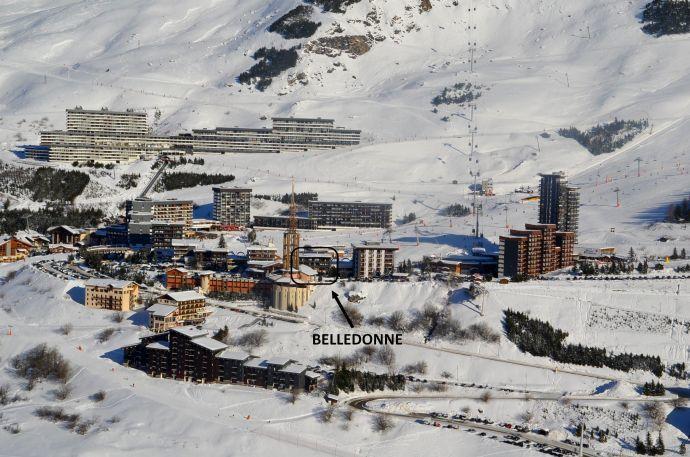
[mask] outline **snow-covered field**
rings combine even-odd
[[[294,176],[297,192],[317,192],[320,199],[355,199],[393,202],[395,220],[414,211],[418,223],[396,224],[390,236],[377,229],[303,232],[304,244],[340,244],[391,237],[400,246],[399,259],[450,254],[474,245],[472,217],[448,219],[439,213],[451,203],[470,204],[471,170],[493,179],[497,196],[481,198],[483,244],[493,250],[505,229],[536,221],[537,204],[524,202],[516,187],[536,185],[538,172],[566,171],[572,183],[582,187],[579,242],[582,247],[614,246],[623,254],[632,246],[639,255],[663,256],[690,245],[686,226],[663,223],[666,207],[688,195],[690,157],[687,146],[690,65],[687,35],[657,38],[641,33],[638,17],[646,1],[544,0],[431,0],[432,10],[421,12],[416,1],[362,0],[342,14],[315,12],[321,26],[314,39],[342,28],[342,34],[386,37],[358,58],[301,52],[297,67],[283,74],[263,93],[236,82],[235,77],[255,63],[251,56],[261,46],[288,47],[308,40],[287,40],[265,30],[274,20],[301,2],[294,0],[103,0],[8,0],[0,3],[0,160],[27,167],[11,150],[20,144],[37,142],[39,129],[64,128],[64,109],[73,106],[147,109],[152,124],[155,109],[162,111],[155,131],[173,133],[218,126],[266,127],[274,115],[333,117],[338,125],[363,130],[363,145],[354,148],[259,156],[248,154],[203,155],[205,166],[185,165],[175,170],[233,173],[236,185],[249,186],[258,194],[286,193]],[[78,281],[64,282],[26,266],[13,280],[3,279],[19,265],[0,265],[0,381],[27,399],[0,408],[0,425],[20,423],[21,434],[0,431],[1,455],[293,455],[454,455],[537,454],[473,435],[400,421],[386,434],[371,431],[371,416],[359,411],[351,423],[338,416],[331,424],[317,420],[325,404],[318,396],[306,396],[292,406],[282,393],[232,386],[200,386],[152,378],[118,365],[118,348],[143,334],[140,313],[116,325],[106,313],[86,309],[75,300],[82,285]],[[665,363],[688,362],[690,302],[686,281],[552,281],[488,286],[482,317],[464,294],[452,294],[448,306],[464,326],[481,321],[501,332],[502,310],[509,307],[530,313],[569,333],[568,342],[602,346],[612,351],[658,354]],[[429,364],[429,380],[451,372],[453,381],[550,393],[639,398],[635,384],[651,379],[648,373],[622,373],[607,369],[562,366],[520,353],[502,334],[499,344],[434,342],[426,345],[420,332],[406,335],[407,344],[396,350],[397,367],[423,360]],[[440,283],[412,283],[321,286],[303,312],[310,324],[275,323],[260,356],[284,355],[310,363],[339,350],[311,346],[311,331],[340,331],[330,292],[365,291],[366,298],[358,305],[365,316],[420,310],[425,304],[447,305],[449,289]],[[27,393],[10,368],[11,357],[42,341],[55,346],[78,368],[70,383],[74,394],[62,403],[53,398],[54,385],[43,384]],[[151,162],[141,162],[92,173],[92,183],[76,204],[102,207],[114,216],[123,200],[137,195],[152,174]],[[615,119],[649,119],[651,127],[614,153],[593,156],[573,140],[560,137],[555,130],[572,125],[582,129]],[[513,420],[530,408],[541,426],[571,428],[577,402],[446,400],[445,409],[480,408],[500,420]],[[84,437],[37,418],[32,411],[44,404],[58,405],[96,421],[91,431]],[[468,106],[440,105],[435,113],[431,100],[445,88],[462,82],[483,86],[473,114]],[[663,433],[668,449],[675,449],[690,430],[687,410],[679,407],[670,413]],[[625,423],[626,410],[615,399],[582,404],[604,410],[587,413],[593,418],[608,416],[601,427]],[[212,200],[211,185],[165,193],[167,197],[192,198],[198,206],[197,217],[208,217]],[[253,318],[218,308],[209,320],[208,328],[252,326]],[[123,173],[141,173],[139,187],[125,191],[115,185]],[[277,214],[285,206],[257,199],[252,214]],[[435,402],[400,401],[413,411],[440,408]],[[119,329],[108,343],[96,343],[95,335],[107,326]],[[261,231],[258,241],[280,243],[280,231]],[[478,42],[473,73],[469,71],[467,42]],[[476,127],[476,153],[470,158],[469,123]],[[75,326],[70,336],[61,335],[57,329],[69,320]],[[88,397],[101,388],[108,394],[101,404]],[[37,206],[36,202],[12,199],[12,207]],[[232,249],[242,250],[244,241],[228,238]],[[309,84],[290,83],[301,72]],[[372,362],[367,369],[386,370]],[[366,18],[375,9],[377,22]],[[664,377],[664,384],[683,386]]]

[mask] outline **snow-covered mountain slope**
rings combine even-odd
[[[0,142],[6,150],[21,142],[36,141],[39,128],[64,127],[64,109],[78,104],[87,107],[137,108],[162,111],[155,129],[167,133],[212,126],[267,126],[261,116],[282,115],[334,117],[339,125],[362,129],[366,145],[350,150],[286,154],[270,158],[230,154],[209,159],[215,169],[240,167],[238,183],[249,183],[265,192],[284,192],[290,174],[322,195],[381,199],[396,194],[396,217],[412,211],[450,232],[467,233],[469,225],[450,229],[437,214],[440,207],[466,197],[471,170],[478,165],[483,177],[492,177],[500,195],[522,184],[536,184],[536,173],[561,169],[569,172],[574,182],[587,186],[582,215],[585,242],[624,245],[639,238],[637,233],[610,235],[613,225],[658,221],[650,216],[686,193],[688,158],[684,150],[690,84],[687,35],[657,38],[643,33],[638,19],[645,0],[627,2],[518,0],[476,1],[431,0],[431,9],[424,11],[417,0],[363,0],[347,7],[345,13],[324,12],[315,4],[312,20],[322,23],[313,37],[289,40],[267,30],[270,24],[302,2],[297,0],[159,1],[34,1],[3,2],[0,8]],[[617,118],[650,120],[651,127],[619,151],[594,157],[576,142],[556,135],[555,130],[573,125],[582,129]],[[264,92],[237,82],[236,77],[256,62],[251,55],[262,46],[284,48],[301,45],[297,66],[280,74]],[[359,56],[344,52],[334,57],[313,52],[317,39],[364,36],[370,49]],[[474,115],[466,105],[433,105],[430,101],[448,87],[468,82],[481,88]],[[486,234],[496,236],[505,228],[502,202],[517,198],[500,196],[486,201]],[[106,189],[81,199],[83,203],[109,203],[112,210],[127,196],[106,177],[97,178]],[[509,203],[510,226],[534,218],[533,208]],[[468,159],[470,117],[475,122],[478,163]],[[209,187],[177,193],[198,197],[202,205],[210,201]],[[636,157],[642,157],[643,177],[635,182],[630,173]],[[616,185],[622,189],[623,208],[611,209]],[[468,43],[477,43],[472,73]],[[602,186],[596,184],[606,176],[622,179]],[[665,179],[649,180],[654,172]],[[537,139],[545,131],[551,137]]]
[[[313,20],[323,23],[312,38],[288,40],[266,30],[274,20],[301,2],[296,0],[177,1],[173,7],[166,1],[129,0],[114,2],[3,2],[0,32],[4,128],[19,130],[8,124],[13,117],[47,116],[56,127],[63,124],[63,108],[73,105],[148,108],[159,107],[163,112],[162,129],[259,123],[258,115],[283,114],[335,116],[341,123],[364,129],[373,137],[391,139],[457,136],[466,133],[466,122],[456,117],[447,123],[439,120],[444,113],[432,114],[430,100],[444,88],[458,82],[470,81],[487,87],[477,104],[481,152],[535,144],[533,133],[570,125],[586,126],[615,116],[631,118],[649,117],[659,123],[683,116],[687,103],[681,95],[688,90],[687,59],[682,59],[687,37],[655,38],[642,33],[637,18],[644,1],[602,3],[598,1],[565,2],[503,0],[485,3],[436,0],[429,11],[420,12],[417,1],[365,0],[350,6],[345,14],[321,12],[316,6]],[[327,36],[369,35],[383,41],[372,40],[371,50],[353,59],[345,53],[334,58],[301,50],[297,67],[281,75],[263,94],[238,83],[234,79],[254,63],[250,55],[262,46],[285,48]],[[477,42],[475,73],[470,75],[468,41]],[[306,74],[307,84],[288,84],[289,76],[301,72]],[[565,141],[565,153],[579,150]]]

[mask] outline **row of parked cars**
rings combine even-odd
[[[523,448],[531,448],[543,453],[559,457],[576,455],[572,452],[542,443],[536,443],[515,435],[504,435],[500,438],[501,442]],[[417,419],[416,422],[420,424],[424,425],[457,430],[461,428],[458,425],[450,423],[445,425],[436,420]],[[487,424],[493,424],[493,422],[485,419],[473,418],[467,418],[463,414],[452,415],[452,419],[464,420]],[[487,437],[490,439],[498,440],[500,436],[493,434],[489,435],[486,431],[478,432],[476,436]],[[448,415],[444,413],[432,413],[431,415],[435,417],[448,419]],[[543,429],[538,429],[532,431],[542,435],[547,435],[549,430]],[[525,426],[514,426],[515,431],[529,431]],[[498,425],[511,429],[514,425],[507,423],[502,423]],[[478,431],[472,428],[462,430],[469,433],[475,433]]]

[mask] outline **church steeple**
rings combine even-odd
[[[290,204],[289,222],[288,229],[284,234],[283,239],[283,269],[289,272],[291,268],[295,270],[299,270],[299,251],[295,249],[299,248],[300,236],[297,230],[297,209],[295,200],[294,177],[292,180],[292,190]]]

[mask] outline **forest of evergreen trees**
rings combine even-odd
[[[313,7],[305,5],[299,5],[281,17],[269,26],[268,30],[279,34],[286,39],[295,39],[311,37],[316,31],[321,24],[310,20],[311,15],[313,11]]]
[[[584,147],[592,154],[597,155],[611,152],[621,147],[630,141],[638,134],[648,127],[649,124],[647,119],[637,120],[620,120],[616,118],[613,122],[602,124],[598,124],[586,131],[582,131],[572,126],[568,128],[557,130],[562,137],[574,139]]]
[[[234,175],[181,172],[172,172],[170,173],[165,173],[163,177],[156,186],[156,191],[168,191],[177,189],[193,187],[201,185],[213,185],[220,184],[232,181],[235,179]]]
[[[342,367],[337,367],[330,382],[329,388],[329,392],[337,396],[341,390],[346,393],[355,391],[355,384],[361,390],[368,392],[383,390],[387,388],[391,390],[404,390],[405,386],[405,377],[402,375],[377,374],[369,372],[364,372],[353,369]]]
[[[642,389],[642,394],[646,396],[664,396],[666,392],[664,385],[659,382],[652,381],[650,382],[645,382]]]
[[[83,209],[65,208],[61,205],[57,205],[41,209],[37,211],[33,211],[26,209],[11,209],[0,211],[0,233],[13,233],[26,228],[27,220],[31,229],[44,233],[48,227],[59,225],[69,225],[77,227],[94,227],[103,219],[104,215],[100,209]]]
[[[667,216],[667,221],[673,223],[684,223],[690,221],[690,201],[687,197],[682,202],[678,204],[674,204],[670,205]]]
[[[34,201],[71,202],[84,191],[90,180],[89,174],[78,171],[68,171],[46,167],[34,169],[16,167],[5,164],[0,164],[0,191],[20,197],[27,197]]]
[[[445,216],[456,217],[460,217],[468,215],[471,211],[469,207],[461,204],[452,204],[442,210],[442,214]]]
[[[284,204],[289,204],[291,200],[291,194],[287,193],[282,195],[276,194],[272,195],[264,194],[254,194],[253,197],[259,199],[276,201],[280,202]],[[307,206],[309,201],[313,201],[318,200],[318,193],[306,192],[301,192],[299,193],[295,193],[295,202],[299,205],[303,206]]]
[[[658,356],[649,356],[637,354],[608,354],[605,348],[590,347],[563,343],[568,334],[560,329],[554,329],[549,323],[536,319],[529,318],[528,314],[507,309],[504,313],[504,324],[507,337],[522,351],[537,356],[545,356],[559,362],[598,367],[606,367],[627,372],[636,369],[650,371],[658,377],[662,375],[664,366]]]
[[[690,32],[690,2],[687,0],[653,0],[646,5],[643,11],[642,18],[643,25],[642,30],[646,33],[657,36],[661,36],[671,34],[680,34]]]
[[[32,178],[27,184],[27,188],[32,191],[32,201],[49,201],[72,202],[83,192],[90,180],[89,175],[78,171],[67,171],[45,167],[41,167],[36,170]]]
[[[254,83],[258,90],[263,91],[271,84],[272,78],[277,76],[286,70],[295,67],[297,63],[299,45],[291,48],[285,49],[269,48],[263,47],[257,50],[253,55],[253,59],[259,61],[248,70],[240,74],[238,78],[238,82],[248,85]]]
[[[176,160],[172,160],[168,161],[168,166],[167,164],[168,169],[177,167],[177,166],[189,164],[196,165],[205,165],[205,160],[201,157],[197,157],[188,159],[183,156]],[[155,163],[158,164],[158,162]]]

